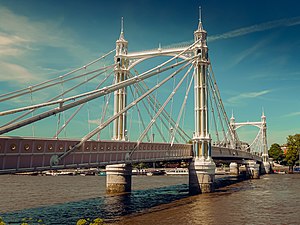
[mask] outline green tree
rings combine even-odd
[[[289,166],[289,170],[292,171],[296,161],[299,160],[300,142],[300,134],[297,134],[293,135],[289,135],[287,138],[287,151],[285,160]]]
[[[278,163],[282,161],[285,157],[285,156],[279,144],[275,143],[273,144],[272,144],[268,152],[269,156],[270,157],[274,159],[274,161],[278,162]]]

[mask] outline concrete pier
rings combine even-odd
[[[235,162],[231,162],[229,166],[230,168],[230,175],[239,176],[239,165]]]
[[[214,191],[215,170],[216,166],[212,159],[206,159],[202,158],[202,159],[197,158],[192,161],[191,162],[189,166],[189,192],[192,194],[209,193]]]
[[[261,164],[261,174],[270,174],[271,172],[271,166],[269,162],[263,162],[263,164]]]
[[[116,193],[120,193],[131,192],[132,174],[132,165],[130,164],[113,164],[115,165],[110,165],[106,166],[106,175],[107,173],[106,180],[106,192],[110,194]]]
[[[249,171],[250,178],[255,179],[259,179],[260,177],[260,165],[255,162],[256,161],[249,160],[247,165],[246,166],[248,169],[248,173]]]

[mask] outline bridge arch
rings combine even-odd
[[[149,59],[157,57],[166,56],[173,57],[178,56],[178,58],[180,58],[184,60],[189,59],[192,55],[191,51],[190,51],[186,54],[181,55],[177,55],[185,48],[179,50],[177,49],[167,51],[169,52],[159,50],[153,51],[149,51],[134,53],[128,54],[128,57],[131,62],[129,65],[128,70],[132,69],[134,67],[144,61]]]

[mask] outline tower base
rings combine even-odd
[[[113,164],[115,165],[110,165],[106,166],[106,192],[110,194],[116,193],[120,193],[131,192],[132,171],[132,165],[130,164]]]
[[[213,192],[214,190],[215,170],[216,166],[212,159],[210,158],[206,159],[202,158],[196,158],[190,163],[189,168],[189,190],[190,194],[194,194],[207,193]]]
[[[263,164],[261,164],[261,173],[264,174],[270,174],[271,172],[271,166],[269,162],[263,162]]]
[[[239,176],[239,165],[235,162],[231,162],[230,165],[230,175],[237,176]]]
[[[255,162],[256,161],[249,160],[247,165],[245,166],[249,168],[248,169],[247,171],[249,172],[250,178],[255,179],[259,179],[260,177],[260,165]]]

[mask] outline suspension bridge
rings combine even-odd
[[[0,95],[1,107],[0,117],[1,121],[0,134],[0,174],[57,169],[106,166],[107,174],[107,188],[109,192],[118,192],[131,191],[131,163],[182,160],[189,160],[190,191],[195,192],[212,192],[215,173],[215,162],[230,162],[233,171],[243,164],[249,167],[254,177],[260,172],[269,172],[266,131],[266,118],[263,113],[259,122],[238,123],[233,116],[229,119],[226,113],[208,54],[207,33],[203,28],[200,15],[198,26],[194,33],[194,42],[186,45],[163,48],[160,44],[157,49],[134,52],[128,52],[128,42],[125,38],[122,19],[121,32],[114,49],[85,65],[57,77],[46,80],[34,85]],[[239,139],[237,130],[241,127],[249,125],[257,127],[259,131],[252,143],[246,143]],[[82,138],[72,138],[79,134]],[[24,132],[22,136],[14,135]]]

